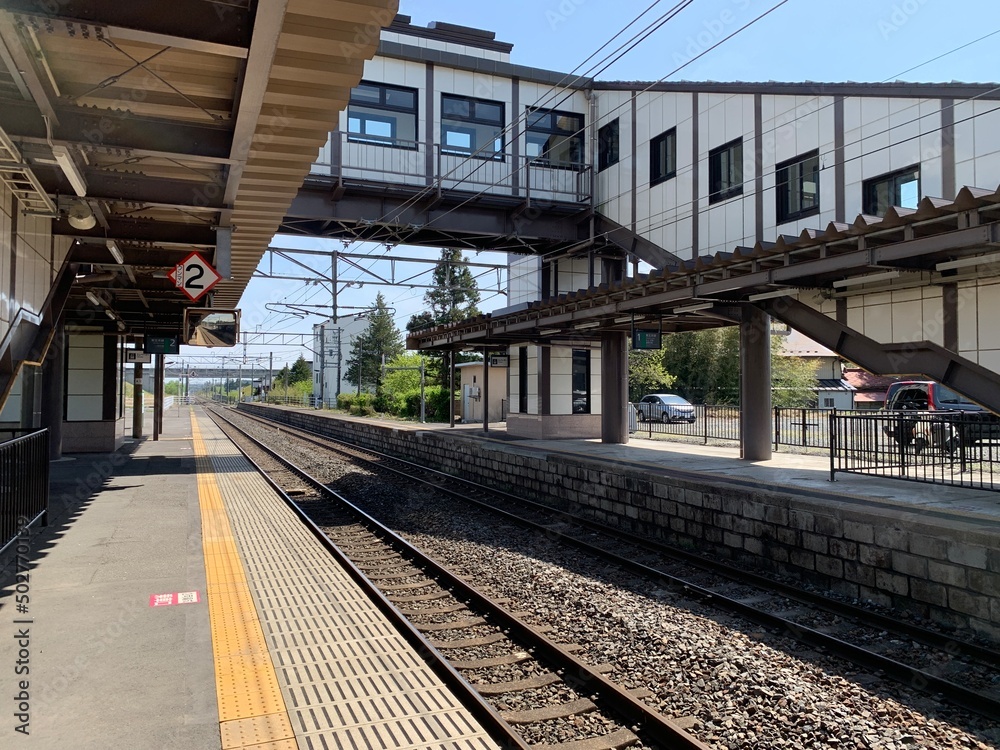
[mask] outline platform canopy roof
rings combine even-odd
[[[26,165],[55,210],[54,233],[75,238],[71,259],[84,265],[66,308],[70,324],[73,310],[86,308],[86,291],[100,297],[133,332],[177,327],[188,300],[164,274],[194,250],[225,271],[227,244],[232,248],[228,275],[213,289],[211,307],[236,307],[251,275],[361,74],[364,62],[377,50],[380,28],[393,22],[398,0],[137,0],[3,0],[0,13],[0,143]],[[91,229],[78,228],[89,212],[97,221]]]
[[[406,341],[409,349],[434,350],[487,349],[527,343],[584,347],[600,341],[602,332],[628,332],[639,328],[667,333],[695,331],[739,323],[747,303],[774,305],[805,292],[816,293],[830,302],[862,294],[947,285],[1000,275],[1000,189],[965,186],[952,198],[923,197],[916,208],[890,207],[883,217],[859,214],[853,223],[832,222],[822,229],[805,229],[800,233],[691,259],[667,268],[515,306],[446,325],[410,332]]]

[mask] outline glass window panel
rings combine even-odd
[[[402,109],[412,110],[416,110],[416,97],[415,92],[395,89],[386,89],[386,105]]]
[[[572,413],[590,413],[590,354],[588,350],[573,350],[572,357]]]
[[[899,205],[902,207],[916,209],[919,202],[919,181],[914,178],[910,178],[900,184],[899,189]]]
[[[471,134],[467,132],[461,132],[454,130],[448,130],[445,134],[445,145],[452,148],[457,148],[465,150],[472,150],[473,142]]]
[[[534,111],[530,111],[527,117],[527,127],[530,129],[552,129],[552,119],[550,114],[546,112]]]
[[[503,111],[503,107],[499,104],[494,104],[480,101],[475,103],[475,116],[477,119],[495,122],[502,125]]]
[[[378,104],[381,100],[381,87],[365,84],[361,84],[353,89],[351,95],[351,100],[361,102]]]
[[[450,116],[468,118],[470,115],[471,106],[470,100],[445,96],[442,101],[442,114],[445,116]]]

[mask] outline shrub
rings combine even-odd
[[[371,402],[371,396],[368,394],[361,394],[355,398],[350,409],[350,413],[357,416],[372,416],[375,412]]]
[[[349,412],[353,406],[356,396],[356,394],[348,392],[342,392],[337,397],[337,408]]]

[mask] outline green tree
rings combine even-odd
[[[312,381],[312,375],[309,363],[305,360],[304,356],[300,355],[293,365],[289,372],[289,377],[288,381],[289,385],[307,381]]]
[[[675,378],[667,372],[663,365],[662,351],[656,350],[640,350],[630,349],[628,365],[629,371],[629,400],[633,402],[640,400],[644,395],[668,389],[674,384]]]
[[[391,313],[382,294],[376,296],[374,311],[368,315],[368,327],[351,342],[351,351],[345,363],[345,379],[354,385],[379,392],[382,380],[382,362],[391,360],[404,352],[405,348],[401,333],[395,324]]]
[[[805,358],[783,355],[784,339],[779,336],[772,336],[772,404],[777,407],[804,407],[814,405],[816,398],[816,373],[820,363]]]
[[[433,273],[434,286],[425,293],[424,300],[429,309],[411,317],[406,327],[409,332],[467,319],[481,314],[477,306],[480,300],[478,286],[469,268],[461,264],[465,259],[460,249],[443,248]],[[428,355],[431,378],[447,389],[449,382],[449,360],[447,355]],[[475,358],[456,353],[456,363],[470,361]]]
[[[738,404],[740,391],[740,352],[739,329],[736,325],[725,328],[670,335],[665,338],[663,361],[666,370],[676,377],[672,390],[694,402]],[[772,335],[772,400],[775,406],[806,406],[814,400],[816,364],[797,357],[787,357],[782,354],[783,338]]]

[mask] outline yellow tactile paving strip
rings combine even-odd
[[[297,746],[231,527],[211,462],[196,417],[191,414],[207,583],[207,596],[213,645],[222,747],[226,750],[238,748],[255,748],[259,750],[294,750]]]
[[[496,745],[480,726],[314,538],[218,428],[203,417],[200,432],[243,564],[251,598],[257,607],[261,625],[300,750],[495,750]]]

